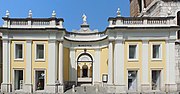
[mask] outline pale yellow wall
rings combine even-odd
[[[102,81],[102,75],[104,74],[108,74],[108,48],[106,47],[104,48],[102,48],[101,51],[101,55],[100,59],[101,57],[100,62],[101,60],[100,65],[100,73],[101,77],[100,75]]]
[[[149,58],[148,57],[149,66],[148,64],[149,68],[148,71],[149,69],[149,75],[148,73],[149,77],[148,76],[149,80],[150,84],[151,82],[151,72],[152,68],[154,70],[161,70],[162,72],[160,73],[164,72],[163,73],[162,77],[163,75],[163,81],[161,82],[165,83],[166,81],[166,45],[164,40],[160,41],[149,41],[149,48],[148,46],[149,50],[148,48],[149,52],[148,50],[149,56],[148,54]],[[152,54],[152,50],[151,52],[152,47],[151,49],[152,44],[155,44],[153,43],[162,44],[162,60],[152,60],[151,56]]]
[[[40,70],[38,69],[44,70],[45,74],[46,72],[46,77],[45,82],[46,80],[45,84],[46,83],[48,78],[47,77],[48,73],[47,68],[48,70],[48,41],[32,41],[32,73],[31,71],[32,75],[32,81],[34,85],[35,80],[34,82],[35,78],[34,80],[35,76],[35,70],[37,69]],[[36,53],[35,48],[36,44],[39,44],[37,43],[41,43],[45,44],[45,61],[36,61],[35,59],[35,55]]]
[[[64,81],[68,81],[69,79],[69,66],[70,60],[69,55],[70,57],[69,52],[69,48],[65,48],[64,46]]]
[[[10,50],[11,54],[11,82],[12,82],[14,77],[13,76],[13,70],[16,69],[22,69],[24,74],[23,73],[24,79],[25,82],[25,77],[26,73],[25,75],[26,63],[26,49],[25,51],[26,47],[26,41],[18,41],[12,40],[11,43],[11,50],[10,48],[11,52]],[[24,48],[23,53],[23,58],[25,59],[21,60],[15,60],[15,58],[14,54],[15,50],[14,47],[15,43],[23,43],[23,50]]]
[[[128,84],[128,70],[137,70],[139,75],[138,74],[139,78],[137,79],[139,79],[141,83],[142,79],[141,81],[142,77],[142,41],[137,41],[139,40],[135,41],[125,41],[125,45],[124,48],[125,46],[124,51],[124,63],[125,61],[124,66],[124,71],[125,75],[124,73],[124,79],[126,83],[126,87]],[[128,58],[128,51],[129,53],[128,48],[129,44],[137,44],[138,46],[138,59],[136,61],[132,61],[128,60],[129,56]]]

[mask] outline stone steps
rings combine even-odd
[[[64,93],[67,94],[105,94],[106,93],[106,89],[102,87],[90,86],[82,86],[78,87],[75,87],[74,89],[74,93],[72,89],[69,90]]]

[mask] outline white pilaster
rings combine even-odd
[[[63,45],[61,41],[59,44],[59,81],[62,85],[63,83],[63,60],[64,62],[63,57]]]
[[[64,84],[63,80],[64,82],[63,77],[64,77],[63,74],[64,73],[63,68],[64,59],[63,54],[64,54],[63,49],[63,44],[60,40],[59,45],[59,81],[60,85],[63,85]],[[64,86],[60,86],[58,91],[60,92],[58,93],[63,93],[64,92],[63,87]]]
[[[108,54],[108,84],[112,85],[113,81],[113,46],[112,41],[110,41],[108,47],[108,51],[109,49]]]
[[[100,49],[99,48],[95,50],[95,61],[94,59],[95,62],[93,64],[93,78],[94,84],[101,82],[100,81]]]
[[[176,84],[175,81],[175,76],[176,78],[175,71],[175,44],[173,40],[167,40],[166,43],[166,71],[167,69],[166,74],[166,80],[167,78],[166,87],[166,91],[175,91],[177,88],[175,84]]]
[[[77,79],[77,63],[75,59],[76,59],[75,56],[75,49],[72,49],[71,47],[70,52],[70,64],[69,68],[70,66],[69,70],[70,68],[69,72],[70,71],[69,75],[70,79],[70,81],[75,81],[76,83]]]
[[[10,53],[11,49],[10,51],[11,46],[10,48],[11,41],[9,40],[3,40],[3,81],[1,85],[1,92],[10,92],[11,91],[11,87],[10,84],[11,86],[10,82],[11,84],[10,79]]]
[[[114,84],[117,85],[124,85],[124,44],[122,40],[117,40],[115,41],[114,56]]]
[[[150,84],[148,80],[148,72],[149,74],[148,69],[148,57],[149,59],[148,54],[149,54],[148,51],[148,40],[143,40],[142,43],[142,81],[141,88],[142,86],[142,91],[146,91],[150,89]]]
[[[47,75],[48,73],[47,77],[48,76],[46,89],[47,91],[45,92],[52,93],[56,93],[56,88],[55,90],[56,84],[57,83],[55,83],[57,79],[57,50],[56,41],[54,40],[49,40],[48,43],[48,70]]]
[[[25,80],[26,82],[25,83],[24,90],[29,93],[33,92],[32,91],[32,41],[31,40],[27,40],[26,43],[26,67],[25,71],[26,75],[25,74],[26,78]]]

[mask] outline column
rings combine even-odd
[[[112,60],[113,56],[113,46],[112,41],[110,41],[108,47],[108,51],[109,49],[108,54],[108,84],[111,85],[113,84],[113,58]]]
[[[117,40],[115,41],[114,54],[114,83],[116,86],[116,92],[124,92],[125,90],[124,74],[124,41],[122,40]]]
[[[80,68],[80,78],[82,78],[82,65]]]
[[[148,40],[143,40],[142,43],[142,81],[141,88],[142,86],[142,91],[145,91],[150,90],[150,84],[148,80],[148,72],[149,74],[148,67],[148,62],[149,64],[148,60],[149,56],[147,55],[149,54],[148,51]]]
[[[48,43],[48,49],[44,49],[47,50],[48,50],[48,62],[47,77],[47,85],[45,90],[47,91],[45,92],[52,93],[56,93],[56,83],[55,83],[57,80],[57,49],[56,40],[49,40]]]
[[[176,91],[177,88],[175,80],[176,75],[175,74],[175,45],[174,41],[176,40],[167,40],[166,43],[166,81],[167,79],[166,86],[166,91],[169,92]]]
[[[29,92],[27,93],[32,93],[32,41],[31,40],[27,40],[26,43],[26,56],[25,54],[26,58],[25,56],[26,60],[26,65],[25,74],[26,72],[25,86],[24,87],[25,91]]]
[[[63,43],[61,40],[59,43],[59,73],[58,71],[59,77],[59,84],[60,82],[59,91],[58,89],[59,93],[63,93],[64,91],[63,84],[64,86],[64,79],[63,81],[64,74],[63,76],[64,72],[63,70],[65,70],[63,68],[64,64],[63,66],[64,60],[63,53],[64,55],[63,47]]]
[[[88,78],[90,78],[90,69],[88,65]]]
[[[70,68],[69,72],[71,73],[69,73],[70,81],[73,81],[76,85],[77,83],[77,64],[75,56],[75,49],[71,48],[70,49],[70,64],[69,68],[70,66],[69,70]]]
[[[11,90],[11,85],[10,82],[11,84],[10,79],[10,51],[11,45],[10,47],[11,41],[9,40],[3,40],[3,81],[1,85],[1,92],[10,92]]]
[[[100,48],[99,48],[95,50],[95,61],[94,59],[95,62],[93,64],[93,79],[94,83],[93,81],[94,84],[99,84],[100,82]]]

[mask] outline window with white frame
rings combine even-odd
[[[45,56],[45,49],[44,44],[36,44],[36,59],[39,60],[44,60]]]
[[[130,44],[129,47],[129,59],[137,59],[138,55],[138,50],[137,52],[138,48],[136,44]]]
[[[15,44],[15,59],[23,59],[23,44]]]
[[[161,59],[161,44],[153,44],[152,47],[152,58],[155,59]]]

